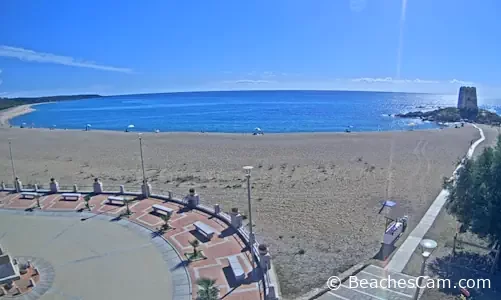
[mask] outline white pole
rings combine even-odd
[[[251,187],[250,182],[252,166],[247,166],[243,168],[246,172],[247,184],[247,190],[249,217],[249,228],[250,236],[251,242],[250,240],[251,245],[250,250],[252,258],[252,269],[254,275],[255,262],[254,251],[253,246],[254,248],[254,239],[253,230],[252,213],[251,192]]]
[[[17,177],[16,174],[14,164],[12,152],[11,142],[9,139],[9,147],[10,157],[12,168],[12,169],[14,180],[15,181]]]
[[[142,147],[142,138],[143,137],[139,136],[140,150],[140,154],[142,167],[143,179],[143,184],[146,184],[146,180],[144,164],[143,154]]]

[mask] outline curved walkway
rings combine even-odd
[[[173,277],[172,284],[173,299],[195,299],[197,292],[196,280],[202,277],[216,279],[216,285],[220,288],[220,296],[227,300],[238,299],[262,299],[259,284],[249,279],[251,270],[250,255],[242,241],[236,236],[234,231],[221,221],[199,211],[189,210],[182,206],[172,202],[164,202],[160,200],[151,198],[135,201],[130,204],[130,210],[134,213],[128,219],[117,217],[127,209],[123,206],[110,205],[106,201],[107,195],[96,195],[91,198],[90,203],[93,207],[91,212],[74,212],[85,207],[82,199],[75,201],[63,201],[59,194],[48,195],[40,198],[40,204],[43,210],[24,211],[37,205],[35,200],[21,199],[19,194],[11,194],[4,192],[0,192],[0,208],[0,213],[5,214],[65,216],[79,217],[77,224],[84,224],[93,220],[99,220],[116,223],[126,228],[140,233],[145,237],[149,237],[151,241],[160,251]],[[170,223],[175,229],[170,230],[166,233],[161,233],[156,230],[163,222],[160,217],[151,212],[152,205],[161,204],[174,210]],[[184,258],[184,253],[193,251],[189,242],[196,238],[201,241],[200,247],[207,259],[189,263]],[[241,282],[237,283],[229,266],[227,257],[237,255],[237,256],[246,273],[246,278]],[[197,221],[201,221],[215,229],[218,233],[209,241],[198,235],[192,224]],[[75,238],[76,243],[85,244],[90,241]],[[10,248],[8,243],[4,245],[14,256],[19,255]],[[171,244],[176,251],[161,248]],[[140,284],[144,279],[138,278],[136,284]],[[156,298],[148,294],[146,298]],[[80,218],[89,221],[81,222]],[[31,257],[36,255],[27,253]],[[115,296],[107,299],[115,299]],[[118,299],[128,299],[122,297]]]
[[[417,247],[434,222],[440,212],[446,201],[449,193],[445,188],[439,194],[418,224],[402,244],[386,266],[385,269],[397,273],[402,272]],[[473,126],[479,130],[481,137],[476,142],[471,145],[466,155],[467,158],[471,158],[477,146],[485,140],[485,136],[483,130],[474,124]],[[454,178],[461,165],[459,165],[455,170],[452,178]]]

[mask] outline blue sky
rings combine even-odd
[[[0,5],[0,95],[8,96],[88,93],[115,94],[195,90],[296,89],[337,89],[456,93],[460,84],[475,84],[483,94],[501,94],[501,50],[499,13],[501,0],[253,0],[247,1],[213,0],[209,1],[135,0],[105,1],[90,0],[82,1],[55,0],[45,1],[21,0],[1,0]]]

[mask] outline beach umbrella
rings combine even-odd
[[[129,124],[131,125],[128,125],[125,131],[128,132],[129,130],[134,128],[135,126],[133,124]]]
[[[256,131],[263,131],[258,127],[257,127],[253,130]]]

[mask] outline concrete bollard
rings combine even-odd
[[[21,191],[23,188],[22,182],[18,179],[20,178],[16,178],[14,182],[14,185],[16,192],[21,192]]]
[[[220,204],[215,204],[214,206],[214,210],[215,214],[220,214],[221,210],[220,206],[218,205]]]
[[[278,299],[275,287],[273,284],[269,284],[268,287],[268,292],[267,299],[271,300],[275,300]]]
[[[230,211],[231,225],[237,229],[239,229],[242,225],[242,215],[239,213],[238,208],[232,208],[231,213]]]
[[[74,184],[73,187],[73,192],[76,193],[78,192],[78,188],[76,184]]]
[[[51,193],[58,193],[59,189],[59,185],[57,181],[53,178],[51,178],[49,188]]]
[[[152,186],[148,182],[144,182],[141,187],[142,192],[142,196],[145,198],[148,198],[151,193]]]
[[[172,191],[168,191],[168,196],[169,200],[172,200]]]
[[[1,184],[1,190],[5,190],[6,188],[5,184],[3,181]]]
[[[93,186],[93,190],[94,194],[101,194],[103,190],[102,182],[97,178],[95,178],[94,181]]]
[[[269,253],[268,248],[265,244],[260,244],[258,247],[258,252],[260,259],[260,266],[262,270],[267,271],[271,268],[271,257]]]
[[[34,184],[34,188],[35,192],[38,192],[39,190],[38,184]]]
[[[120,194],[125,194],[125,189],[124,185],[120,185]]]

